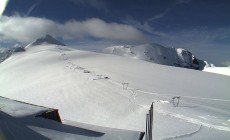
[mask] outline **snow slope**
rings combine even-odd
[[[113,54],[117,55],[130,57],[135,59],[139,59],[159,64],[167,65],[172,66],[188,68],[193,69],[198,69],[202,70],[204,67],[208,67],[212,66],[205,61],[197,59],[192,53],[184,49],[180,48],[167,48],[163,46],[156,44],[142,44],[144,45],[130,46],[132,45],[118,46],[114,46],[106,48],[102,51],[105,53]]]
[[[213,73],[225,75],[230,76],[230,67],[208,67],[210,68],[206,68],[202,71]]]
[[[12,55],[12,54],[20,52],[24,52],[25,50],[26,49],[22,46],[16,46],[12,48],[0,48],[0,63],[4,61]]]
[[[113,55],[96,53],[72,49],[65,46],[53,45],[39,45],[27,48],[26,52],[15,54],[0,64],[0,95],[6,97],[19,100],[26,102],[54,108],[58,108],[63,120],[73,121],[95,125],[130,130],[141,131],[145,131],[145,117],[150,105],[154,100],[154,139],[170,139],[174,138],[183,139],[226,139],[230,138],[230,114],[229,110],[230,102],[229,90],[230,77],[218,75],[187,69],[160,65],[140,60],[136,60]],[[181,101],[178,107],[173,107],[170,99],[174,96],[181,96]],[[122,83],[128,83],[128,88],[123,90]]]

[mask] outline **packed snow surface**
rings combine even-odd
[[[230,67],[209,67],[207,68],[206,68],[202,71],[213,73],[225,75],[230,76]]]
[[[121,129],[125,129],[139,131],[145,131],[145,118],[150,106],[154,101],[154,126],[153,133],[154,139],[230,139],[230,114],[229,110],[230,102],[230,87],[229,89],[230,77],[187,69],[161,65],[114,55],[97,53],[77,50],[63,46],[55,45],[42,45],[28,47],[25,52],[15,54],[0,64],[0,95],[6,97],[30,103],[59,109],[60,115],[64,122],[69,122],[71,121]],[[180,96],[180,102],[178,107],[172,106],[171,99],[175,96]],[[46,133],[45,129],[42,133]]]

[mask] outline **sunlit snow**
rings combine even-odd
[[[132,59],[125,57],[78,50],[64,46],[44,44],[32,47],[28,47],[25,52],[16,53],[0,64],[0,86],[0,95],[6,97],[30,103],[58,109],[63,122],[77,122],[107,127],[130,130],[141,131],[145,131],[145,120],[146,114],[152,102],[154,102],[154,124],[153,135],[155,139],[226,139],[230,138],[229,105],[230,107],[230,90],[229,86],[230,80],[228,76],[217,75],[200,71],[161,65],[139,60]],[[174,107],[171,102],[173,96],[180,96],[181,98],[178,107]],[[127,88],[124,88],[122,83],[128,83]],[[40,130],[45,134],[47,130]]]

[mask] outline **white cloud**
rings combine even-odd
[[[147,22],[143,22],[143,23],[134,19],[133,18],[129,16],[130,17],[128,17],[124,20],[122,21],[126,24],[131,25],[138,29],[142,31],[144,31],[152,35],[154,35],[154,37],[158,36],[157,37],[167,36],[167,34],[156,30],[156,29]]]
[[[146,22],[143,23],[143,24],[139,21],[136,20],[130,16],[129,16],[124,20],[122,21],[126,24],[127,24],[131,25],[141,30],[149,33],[154,34],[154,28],[151,26]]]
[[[56,37],[60,37],[66,39],[72,39],[90,37],[107,40],[112,40],[128,42],[136,42],[143,43],[147,41],[147,40],[144,34],[135,28],[129,25],[114,23],[108,23],[100,19],[94,18],[83,21],[75,21],[77,20],[68,21],[62,24],[45,18],[31,17],[11,16],[13,17],[3,16],[0,20],[0,36],[5,37],[3,38],[14,40],[20,42],[28,42],[41,36],[45,34],[50,34]]]

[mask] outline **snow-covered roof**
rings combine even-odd
[[[50,112],[56,110],[54,109],[48,108],[31,104],[26,103],[2,97],[0,97],[0,140],[24,140],[22,139],[44,140],[52,139],[59,140],[65,139],[72,140],[78,139],[85,140],[103,140],[108,139],[113,140],[117,140],[121,138],[125,140],[137,140],[142,133],[137,131],[122,130],[84,124],[71,121],[65,121],[69,124],[62,124],[52,120],[46,119],[39,117],[35,117],[45,112]]]

